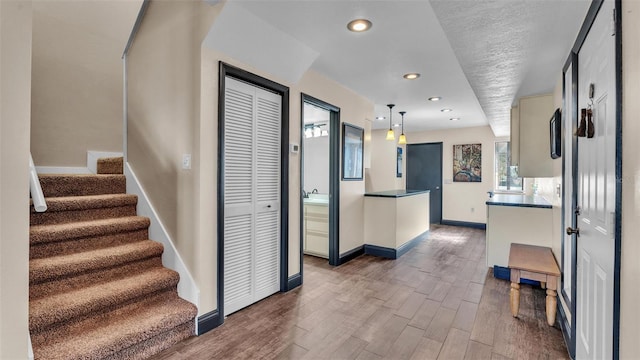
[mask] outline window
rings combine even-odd
[[[495,143],[495,183],[496,185],[495,190],[506,191],[523,191],[523,181],[518,175],[518,167],[509,165],[511,161],[510,156],[510,142],[506,141]]]

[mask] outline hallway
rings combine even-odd
[[[462,227],[432,226],[429,239],[395,261],[364,255],[340,267],[330,268],[325,260],[304,256],[304,286],[287,293],[278,293],[250,307],[230,315],[222,326],[199,337],[193,337],[157,355],[154,359],[312,359],[316,358],[345,359],[568,359],[560,328],[545,325],[545,291],[522,285],[519,319],[511,317],[509,306],[509,281],[495,279],[485,266],[485,231]]]

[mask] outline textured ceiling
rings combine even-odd
[[[478,99],[488,120],[497,136],[505,136],[509,134],[509,109],[518,97],[552,92],[590,3],[588,0],[550,0],[520,1],[510,0],[490,1],[430,0],[431,4]]]
[[[295,48],[283,49],[283,42],[303,44],[315,58],[308,56],[305,66],[321,73],[371,100],[375,105],[375,115],[386,116],[385,120],[372,122],[374,130],[388,127],[389,112],[386,103],[395,103],[393,122],[400,122],[399,111],[406,111],[405,126],[406,132],[438,129],[490,125],[497,136],[509,135],[509,110],[516,97],[551,92],[589,6],[590,0],[391,0],[229,0],[216,23],[234,25],[218,26],[214,24],[208,45],[214,48],[234,47],[237,54],[245,54],[241,61],[281,78],[295,80],[305,69],[285,65],[297,53]],[[346,29],[346,23],[357,18],[368,18],[373,24],[371,31],[353,34]],[[256,44],[250,38],[260,38],[259,49],[278,49],[287,55],[278,65],[273,56],[255,56]],[[229,34],[237,33],[240,23],[244,41],[224,42]],[[250,21],[238,15],[237,5],[262,21]],[[403,79],[402,74],[418,71],[423,76],[413,81]],[[427,97],[442,96],[441,102],[428,102]],[[449,113],[440,112],[444,108],[454,109]],[[460,121],[448,121],[455,116]]]

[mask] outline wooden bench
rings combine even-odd
[[[560,272],[554,256],[551,249],[547,247],[511,243],[508,266],[510,269],[510,278],[511,282],[510,299],[512,316],[517,317],[519,311],[520,295],[520,281],[522,278],[531,280],[540,281],[543,289],[546,287],[546,315],[548,325],[553,326],[555,322],[557,301],[556,301],[558,277],[560,276]]]

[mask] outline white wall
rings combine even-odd
[[[406,162],[406,147],[402,145],[398,145],[396,140],[394,141],[386,140],[387,130],[376,130],[371,132],[371,167],[366,170],[366,192],[373,192],[400,189],[405,189],[406,182],[404,170],[401,178],[396,177],[396,159],[397,147],[401,147],[403,152],[403,162]]]
[[[496,141],[509,140],[495,137],[490,126],[407,133],[408,144],[414,144],[436,142],[443,142],[443,209],[442,216],[443,220],[449,220],[479,223],[486,223],[486,201],[488,197],[487,192],[494,188],[494,145]],[[402,189],[405,185],[404,170],[402,179],[396,179],[396,142],[385,140],[386,130],[377,130],[372,132],[372,166],[369,172],[368,191],[369,187],[374,191],[396,189]],[[453,174],[453,145],[482,143],[482,181],[478,183],[470,183],[452,182]],[[406,170],[406,150],[402,149],[404,153],[403,165]]]
[[[37,166],[59,166],[86,167],[87,150],[122,152],[122,101],[123,93],[122,54],[143,0],[95,1],[59,0],[35,0],[33,4],[33,30],[32,129],[31,133],[32,153]]]
[[[303,139],[304,145],[304,190],[310,192],[316,188],[320,194],[329,194],[329,136],[323,136],[321,137],[313,137]]]
[[[0,359],[26,359],[28,354],[28,301],[29,233],[29,142],[31,99],[31,48],[32,26],[32,2],[27,0],[14,1],[4,0],[0,2],[0,205]]]
[[[640,231],[638,225],[640,221],[640,143],[637,138],[640,133],[640,123],[637,118],[640,111],[640,53],[640,2],[633,0],[622,0],[623,70],[623,96],[622,100],[623,108],[623,139],[622,198],[621,290],[620,359],[634,359],[640,356],[640,310],[638,303],[640,296],[640,288],[639,284],[640,274]]]

